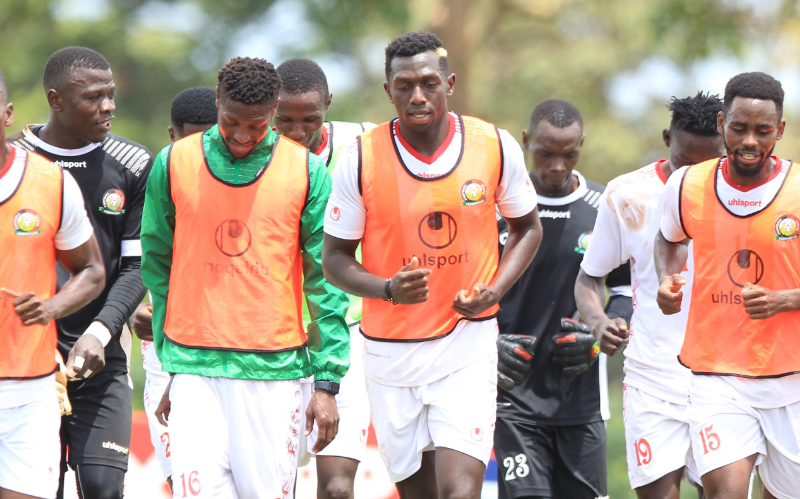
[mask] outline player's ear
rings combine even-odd
[[[582,134],[580,141],[579,147],[583,147],[582,146],[585,140],[585,134]]]
[[[8,127],[12,125],[14,121],[13,108],[13,103],[8,103],[6,106],[4,116],[4,127]]]
[[[327,101],[325,107],[326,112],[327,112],[331,104],[332,100],[332,93],[333,92],[329,93]]]
[[[523,150],[528,150],[530,139],[530,135],[528,131],[529,130],[523,129],[522,134]]]
[[[389,82],[387,81],[386,80],[383,84],[384,89],[391,103],[393,103],[393,99],[390,90]]]
[[[718,114],[717,119],[717,127],[718,133],[724,135],[724,128],[725,118],[724,111],[720,111]]]
[[[781,140],[783,136],[786,122],[782,118],[778,126],[778,131],[777,135],[776,140]]]
[[[662,130],[662,139],[666,147],[669,148],[670,146],[671,141],[671,137],[670,130],[666,128]]]
[[[215,104],[218,109],[220,109],[221,102],[220,95],[219,85],[218,84],[215,88],[216,98]]]
[[[168,131],[170,138],[171,142],[175,142],[176,140],[175,134],[174,130],[172,126],[168,126]]]
[[[457,74],[453,73],[448,77],[447,82],[448,88],[447,93],[447,97],[451,97],[453,95],[455,83],[456,81],[456,75]]]
[[[56,111],[60,111],[62,107],[62,100],[60,94],[54,89],[49,89],[47,92],[47,100],[49,105],[52,109]]]

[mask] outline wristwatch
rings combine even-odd
[[[333,395],[338,395],[340,388],[340,383],[336,382],[328,381],[315,381],[314,386],[316,390],[323,390],[327,391]]]

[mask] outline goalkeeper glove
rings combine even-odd
[[[554,337],[553,361],[563,366],[562,372],[563,376],[570,378],[578,376],[587,370],[595,363],[600,352],[599,345],[586,324],[569,319],[561,318],[561,332]]]
[[[518,384],[522,382],[525,376],[530,370],[534,352],[533,348],[536,338],[531,336],[510,334],[500,334],[497,339],[498,357],[498,385],[502,390],[510,391]]]

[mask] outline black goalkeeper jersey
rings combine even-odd
[[[562,366],[552,361],[553,336],[560,332],[560,319],[573,316],[577,309],[574,297],[574,287],[582,259],[591,238],[603,186],[580,177],[579,188],[571,195],[559,198],[538,197],[539,216],[543,227],[543,239],[533,262],[500,302],[499,328],[500,334],[522,334],[536,337],[535,352],[530,371],[522,383],[509,392],[498,390],[498,418],[526,421],[547,425],[569,425],[589,423],[601,420],[601,390],[605,396],[605,386],[601,387],[600,361],[596,362],[589,370],[574,378],[566,378],[561,375]],[[613,271],[607,279],[607,287],[630,286],[629,263]],[[508,228],[506,222],[501,219],[499,223],[501,251],[506,241]]]
[[[153,160],[152,154],[142,146],[119,136],[109,133],[104,142],[90,145],[76,150],[63,150],[42,142],[38,137],[42,125],[32,125],[7,139],[14,145],[37,153],[70,172],[80,187],[102,256],[106,275],[106,285],[101,295],[77,312],[57,321],[59,350],[66,361],[70,349],[93,321],[98,320],[111,329],[112,338],[105,350],[106,360],[105,371],[127,371],[127,355],[120,342],[122,322],[127,319],[104,320],[101,315],[111,288],[117,280],[125,259],[136,259],[135,264],[139,264],[141,257],[140,230],[146,183]],[[70,274],[58,265],[58,289],[70,279]],[[102,315],[120,316],[119,310],[105,310]],[[136,297],[131,295],[128,301],[135,301]]]

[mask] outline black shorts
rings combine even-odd
[[[114,467],[127,471],[131,436],[132,416],[132,397],[133,391],[129,384],[127,373],[102,371],[87,381],[68,382],[68,394],[72,407],[72,415],[63,417],[61,427],[62,467],[66,460],[73,469],[79,464],[105,465]]]
[[[607,497],[606,435],[604,421],[570,426],[543,426],[530,423],[504,420],[498,416],[494,436],[494,449],[498,465],[499,499],[535,496],[559,499],[593,499]]]

